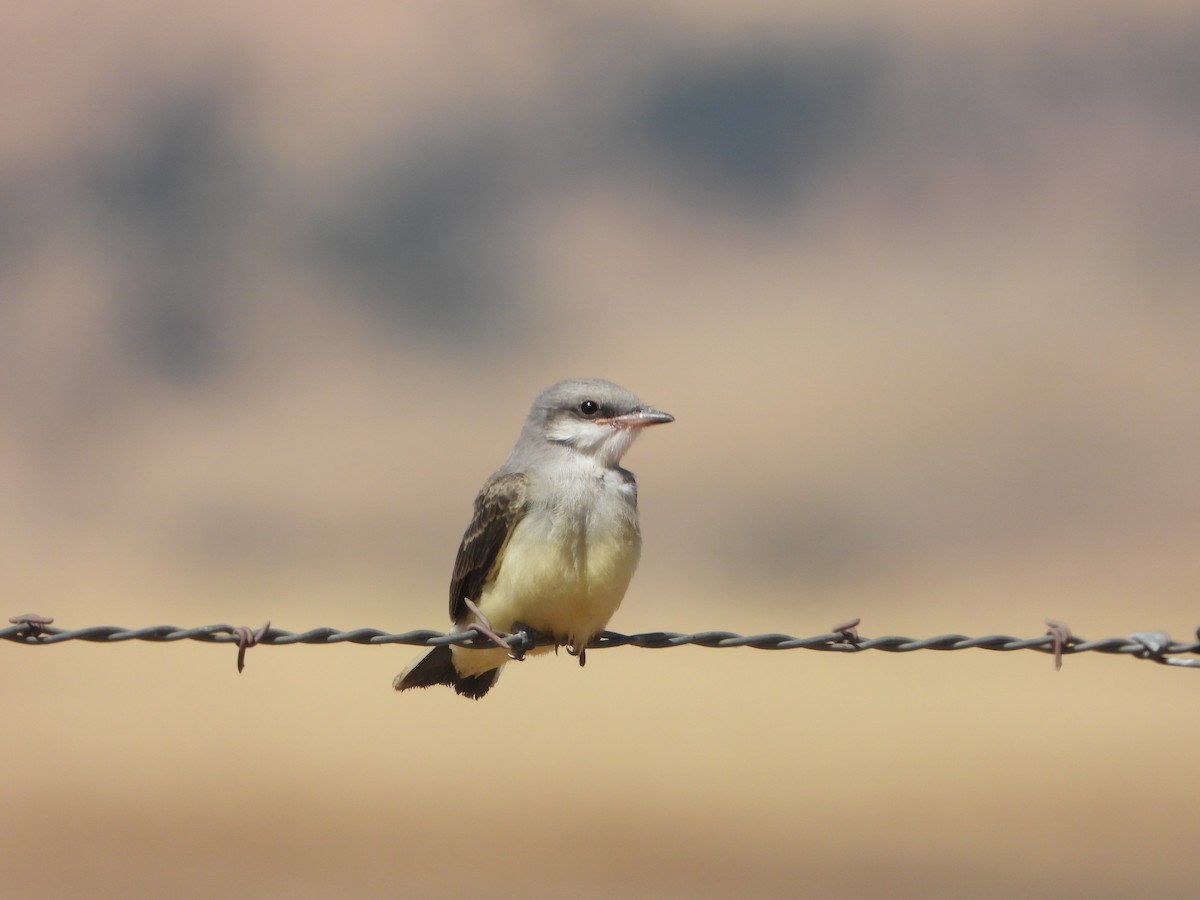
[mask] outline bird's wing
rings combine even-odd
[[[523,516],[526,510],[528,479],[523,473],[509,473],[495,476],[486,483],[475,500],[474,517],[465,532],[456,558],[449,594],[451,620],[458,622],[467,614],[466,600],[478,601],[483,587],[497,565],[513,529]]]

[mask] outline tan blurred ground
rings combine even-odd
[[[640,480],[646,553],[615,629],[814,633],[861,614],[864,634],[1038,634],[1050,615],[1091,639],[1159,628],[1188,639],[1200,590],[1200,351],[1200,71],[1193,56],[1200,18],[1190,4],[959,4],[744,4],[701,13],[690,4],[366,6],[324,15],[281,4],[24,4],[0,38],[0,402],[0,585],[9,613],[53,614],[60,626],[230,623],[443,628],[445,582],[475,489],[507,451],[533,392],[562,376],[612,377],[678,417],[626,458]],[[1193,896],[1198,674],[1110,656],[1071,657],[1060,673],[1040,654],[882,654],[620,649],[513,665],[485,702],[389,690],[411,648],[260,647],[238,677],[230,647],[72,644],[37,649],[0,645],[7,727],[0,743],[0,857],[7,896],[963,896]]]

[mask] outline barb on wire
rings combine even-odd
[[[244,670],[245,660],[245,653],[247,649],[260,643],[265,635],[270,629],[270,620],[258,629],[252,629],[247,626],[237,626],[233,627],[233,633],[237,640],[238,646],[237,667],[239,674]]]
[[[28,635],[34,637],[41,635],[44,631],[45,627],[53,623],[53,617],[48,617],[33,613],[29,613],[11,617],[8,621],[15,625],[23,626],[24,632]]]
[[[1051,639],[1056,671],[1061,669],[1064,650],[1078,641],[1067,624],[1055,619],[1047,619],[1045,624],[1049,627],[1046,633]]]
[[[950,633],[926,638],[898,636],[862,637],[857,632],[858,619],[836,625],[830,632],[804,637],[780,633],[745,635],[722,630],[693,633],[655,632],[628,635],[609,631],[602,632],[588,644],[588,650],[630,646],[651,649],[691,646],[714,648],[746,647],[765,650],[808,650],[847,653],[860,653],[872,650],[898,654],[924,650],[946,651],[980,649],[1003,652],[1030,650],[1054,656],[1059,667],[1063,657],[1087,652],[1124,655],[1168,665],[1200,668],[1200,659],[1179,658],[1181,654],[1200,654],[1200,633],[1195,642],[1176,642],[1163,632],[1140,632],[1125,638],[1109,638],[1089,641],[1076,637],[1065,624],[1048,619],[1049,631],[1032,639],[1003,635],[970,636]],[[134,629],[115,626],[93,626],[70,630],[50,625],[54,619],[34,614],[12,617],[8,628],[0,628],[0,639],[24,645],[47,645],[73,641],[109,644],[133,640],[166,643],[189,640],[211,643],[235,643],[239,648],[239,672],[243,667],[245,650],[253,645],[348,644],[434,646],[453,644],[471,648],[495,647],[491,640],[472,631],[451,634],[428,629],[394,633],[372,628],[341,630],[324,626],[297,633],[271,627],[269,622],[258,629],[220,624],[183,628],[172,625],[157,625]],[[556,644],[552,638],[521,631],[507,636],[525,650]]]

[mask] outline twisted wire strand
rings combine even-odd
[[[587,649],[602,649],[631,646],[646,649],[662,649],[685,646],[713,648],[745,647],[763,650],[807,650],[850,653],[872,650],[903,654],[923,650],[949,651],[978,649],[1002,652],[1024,650],[1065,656],[1088,652],[1127,655],[1168,664],[1200,667],[1200,660],[1176,659],[1175,655],[1200,653],[1200,642],[1176,642],[1161,632],[1145,632],[1126,637],[1085,640],[1070,635],[1065,642],[1049,634],[1028,638],[1005,635],[970,636],[959,634],[945,634],[924,638],[900,636],[861,637],[840,627],[836,631],[804,637],[780,633],[744,635],[727,631],[709,631],[693,633],[659,632],[628,634],[606,631],[593,638]],[[47,645],[75,641],[108,644],[130,641],[169,643],[185,640],[237,644],[242,650],[255,644],[275,645],[308,644],[315,645],[346,644],[434,646],[453,644],[474,648],[494,647],[491,641],[471,631],[453,634],[424,629],[393,633],[374,628],[342,630],[323,626],[296,633],[266,625],[254,633],[244,626],[216,624],[184,628],[169,624],[132,628],[113,626],[93,626],[70,630],[35,621],[15,624],[0,629],[0,639],[24,645]],[[555,643],[544,636],[519,632],[510,636],[518,653]]]

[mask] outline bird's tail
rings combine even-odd
[[[457,694],[476,699],[483,697],[497,681],[501,668],[489,670],[477,675],[467,676],[460,675],[454,665],[451,645],[435,646],[418,658],[394,679],[393,686],[396,691],[442,685],[453,687]]]

